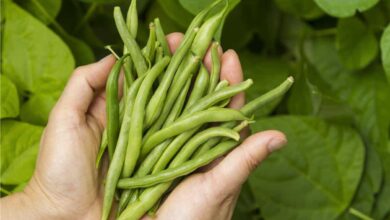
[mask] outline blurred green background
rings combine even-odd
[[[233,219],[390,219],[390,0],[230,0],[231,11],[224,24],[220,41],[223,49],[234,49],[239,53],[245,76],[254,80],[254,84],[247,93],[248,100],[257,97],[279,84],[289,75],[293,75],[296,82],[287,95],[256,113],[257,121],[251,126],[252,130],[278,129],[286,133],[289,142],[286,148],[274,154],[259,166],[242,188]],[[130,4],[130,0],[3,0],[1,4],[1,171],[0,181],[2,196],[22,190],[33,172],[41,135],[51,109],[58,98],[74,67],[96,61],[109,53],[103,46],[110,45],[119,52],[122,45],[112,17],[113,6],[120,5],[125,12]],[[158,16],[166,33],[184,32],[194,14],[214,0],[138,0],[140,23],[137,39],[141,45],[145,44],[148,34],[148,23]]]

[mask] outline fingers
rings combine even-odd
[[[226,80],[232,85],[238,84],[239,83],[243,81],[243,73],[241,65],[237,53],[233,50],[228,50],[222,55],[221,62],[221,77],[220,75],[221,80]],[[244,93],[240,93],[235,96],[232,99],[229,105],[230,108],[240,109],[245,103],[245,98]]]
[[[207,178],[204,178],[211,180],[210,185],[219,194],[225,195],[237,191],[246,180],[252,171],[272,152],[281,148],[287,142],[284,134],[278,131],[274,131],[270,130],[270,131],[259,132],[249,137],[239,146],[232,151],[216,166],[205,174]]]
[[[174,32],[167,35],[166,38],[168,42],[169,47],[171,52],[174,53],[179,46],[182,40],[184,35],[183,34],[178,32]]]
[[[65,111],[68,113],[72,112],[76,112],[83,116],[87,112],[89,107],[95,96],[97,91],[104,89],[110,71],[115,62],[114,56],[110,55],[95,63],[79,67],[76,69],[68,82],[60,98],[53,111],[53,114],[59,114],[59,112]]]

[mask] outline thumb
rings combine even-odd
[[[248,138],[239,146],[231,152],[215,167],[206,173],[206,175],[210,175],[208,179],[212,181],[211,186],[214,192],[225,194],[237,191],[246,180],[250,174],[257,166],[262,161],[272,152],[279,149],[287,143],[285,135],[278,131],[271,130],[254,134]]]

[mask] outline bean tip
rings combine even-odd
[[[294,77],[292,76],[290,76],[286,79],[292,83],[294,83]]]

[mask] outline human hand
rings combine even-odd
[[[5,219],[26,219],[26,215],[31,219],[100,219],[102,196],[102,170],[96,170],[95,161],[100,143],[101,135],[105,125],[105,85],[111,68],[116,60],[113,56],[107,56],[99,62],[77,68],[72,75],[59,100],[51,112],[48,123],[41,138],[40,149],[35,171],[29,183],[23,192],[6,197],[1,200],[2,213],[1,217]]]
[[[104,90],[108,75],[115,61],[111,55],[98,62],[77,68],[74,72],[57,104],[52,111],[48,124],[42,137],[39,155],[35,172],[31,180],[23,192],[7,197],[1,201],[5,211],[1,215],[12,217],[12,219],[24,219],[28,212],[31,219],[99,219],[101,214],[102,198],[103,191],[102,187],[103,171],[95,169],[95,161],[100,143],[101,134],[105,125],[105,94]],[[162,205],[157,213],[156,218],[167,219],[227,219],[231,217],[241,186],[245,181],[252,170],[273,150],[277,149],[286,142],[283,134],[276,131],[266,131],[251,136],[240,146],[223,158],[206,167],[202,171],[192,175],[179,184]],[[243,77],[241,66],[237,54],[231,49],[221,55],[222,64],[221,78],[228,80],[232,85],[241,82]],[[182,34],[174,33],[167,36],[172,52],[176,49],[182,38]],[[242,93],[232,99],[229,107],[238,108],[244,104],[244,97]],[[210,56],[208,52],[204,62],[210,68]]]

